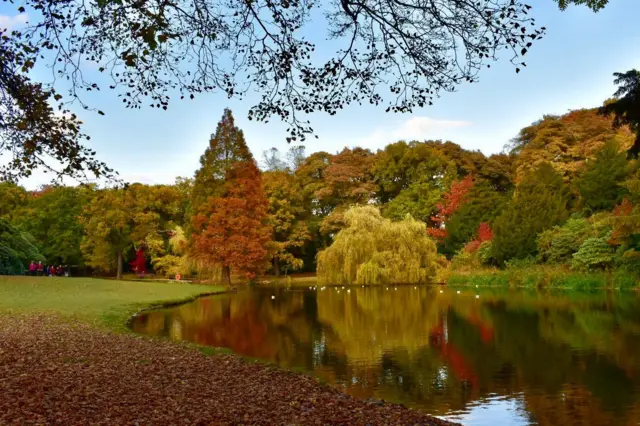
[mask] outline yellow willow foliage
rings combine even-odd
[[[435,243],[426,235],[426,225],[408,216],[404,220],[396,222],[383,218],[377,208],[370,206],[360,206],[351,208],[344,213],[345,226],[337,235],[332,245],[317,255],[318,279],[321,284],[388,284],[401,283],[408,284],[429,282],[435,279],[438,267]]]

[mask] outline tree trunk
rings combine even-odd
[[[280,269],[279,260],[278,258],[274,258],[273,260],[273,264],[274,272],[275,276],[278,277],[280,276]]]
[[[224,282],[228,285],[231,285],[231,276],[230,267],[228,266],[224,266],[223,269],[223,278]]]
[[[117,255],[117,280],[121,280],[122,279],[123,265],[123,254],[121,249],[119,249]]]

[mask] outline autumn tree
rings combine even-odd
[[[10,182],[0,182],[0,218],[10,219],[16,211],[19,208],[27,204],[28,196],[27,191],[22,187]]]
[[[272,261],[273,271],[276,276],[280,275],[283,266],[287,270],[297,270],[303,267],[302,251],[305,245],[311,238],[308,226],[304,219],[311,214],[305,208],[303,196],[293,174],[286,171],[268,171],[263,174],[262,178],[264,183],[265,193],[269,201],[269,221],[273,234],[273,241],[274,247]]]
[[[456,175],[460,178],[470,175],[477,175],[487,160],[483,153],[479,151],[470,151],[463,148],[459,145],[453,142],[449,141],[442,142],[441,140],[432,140],[424,142],[425,148],[438,152],[456,167]]]
[[[477,173],[477,177],[487,182],[496,192],[505,193],[512,190],[515,185],[514,166],[516,160],[515,156],[506,154],[494,154],[487,158],[486,162],[482,164]]]
[[[446,224],[449,218],[466,202],[469,191],[474,186],[474,181],[471,174],[460,181],[454,182],[449,189],[443,196],[442,202],[437,204],[437,213],[430,219],[434,222],[434,227],[428,229],[428,233],[438,241],[442,241],[447,235]]]
[[[478,228],[475,233],[474,238],[466,244],[465,243],[464,250],[467,252],[472,253],[477,251],[483,243],[490,242],[493,238],[493,232],[489,224],[485,222],[479,224]]]
[[[425,143],[400,141],[386,145],[384,149],[377,152],[372,165],[372,178],[377,187],[376,195],[379,202],[384,204],[389,202],[400,195],[402,191],[407,190],[413,184],[427,184],[433,188],[437,188],[441,178],[445,173],[449,165],[447,159],[442,153]]]
[[[18,7],[18,11],[29,15],[29,24],[2,36],[1,50],[4,75],[0,80],[6,110],[13,111],[17,103],[22,113],[3,124],[2,129],[11,129],[16,138],[3,136],[3,152],[22,147],[30,135],[39,135],[39,130],[63,132],[54,143],[47,144],[48,138],[44,135],[17,160],[28,168],[41,157],[32,155],[40,149],[71,161],[69,171],[76,171],[76,166],[99,172],[101,168],[91,161],[90,152],[75,144],[78,121],[57,121],[49,110],[48,100],[82,100],[84,91],[97,91],[108,85],[120,95],[126,107],[139,108],[144,105],[167,109],[174,93],[191,98],[205,92],[221,92],[230,97],[243,98],[250,90],[257,89],[262,97],[249,111],[249,118],[264,122],[276,115],[289,124],[290,141],[301,141],[314,130],[300,115],[321,111],[333,115],[346,106],[365,102],[386,107],[391,112],[409,112],[429,104],[443,91],[454,91],[459,84],[478,80],[480,72],[505,49],[517,72],[524,66],[523,57],[544,32],[529,15],[530,6],[515,0],[484,0],[479,4],[468,2],[456,3],[456,7],[419,0],[412,2],[347,0],[339,2],[313,2],[308,0],[235,2],[215,0],[205,6],[185,1],[153,5],[135,0],[83,2],[79,1],[53,0],[44,7],[38,0],[27,0]],[[315,60],[316,45],[308,37],[310,25],[317,26],[320,18],[325,17],[325,34],[337,41],[336,50],[323,60]],[[53,75],[67,83],[68,99],[61,99],[51,89],[55,81],[29,81],[30,70],[49,66]],[[107,78],[92,78],[80,69],[88,64]],[[47,112],[27,122],[26,131],[21,123],[31,110]]]
[[[622,247],[626,254],[635,258],[636,261],[640,260],[640,207],[634,205],[627,199],[625,199],[613,209],[613,230],[609,242],[614,245]]]
[[[252,278],[263,272],[268,264],[268,254],[267,246],[271,240],[271,232],[268,222],[268,201],[265,195],[260,172],[246,144],[242,131],[235,125],[231,111],[226,108],[214,134],[211,138],[210,144],[201,159],[201,168],[196,172],[191,206],[192,216],[191,223],[192,231],[190,249],[191,256],[209,265],[219,266],[222,270],[224,280],[230,284],[232,271]]]
[[[614,119],[598,114],[598,109],[583,109],[572,111],[562,116],[546,116],[540,121],[522,129],[517,137],[513,139],[509,148],[512,154],[517,155],[515,163],[515,181],[517,182],[533,167],[543,163],[548,163],[568,181],[574,179],[580,175],[584,168],[586,159],[593,159],[598,151],[610,140],[615,139],[622,149],[627,149],[633,145],[634,136],[628,127],[621,127],[617,129],[612,126]]]
[[[282,171],[286,170],[290,171],[294,171],[304,163],[305,157],[305,147],[300,145],[296,146],[291,146],[287,152],[284,158],[279,150],[275,146],[269,149],[264,151],[262,157],[262,168],[267,171]]]
[[[146,273],[146,266],[145,251],[143,247],[135,249],[135,257],[133,261],[129,262],[130,269],[139,274],[143,274]]]
[[[536,255],[536,238],[539,233],[563,222],[568,217],[567,206],[569,195],[569,189],[558,172],[549,164],[544,163],[537,166],[524,176],[516,188],[514,196],[506,206],[501,215],[496,218],[493,224],[492,256],[501,266],[506,260],[523,258]]]
[[[192,214],[198,214],[201,208],[208,206],[210,197],[220,197],[226,190],[225,180],[232,165],[238,162],[253,161],[253,157],[247,148],[243,133],[236,125],[232,113],[229,109],[225,109],[222,118],[218,124],[215,133],[211,135],[209,145],[200,159],[200,168],[196,171],[191,196],[190,210]]]
[[[224,188],[220,196],[210,196],[207,204],[193,219],[192,252],[194,257],[207,263],[220,266],[224,281],[231,285],[231,272],[240,273],[251,279],[265,271],[268,265],[269,256],[268,247],[271,240],[271,231],[268,221],[268,201],[265,196],[259,171],[254,161],[239,161],[231,164],[224,181]]]
[[[315,196],[320,200],[329,200],[334,205],[366,204],[372,199],[377,186],[372,182],[371,169],[374,158],[373,153],[366,149],[356,147],[352,149],[346,148],[337,154],[331,157],[329,164],[324,171],[323,182],[323,186],[315,192]]]
[[[315,153],[306,158],[305,162],[297,169],[295,174],[299,181],[308,203],[310,203],[320,223],[320,232],[325,236],[330,236],[342,228],[344,211],[353,204],[366,204],[374,198],[376,187],[372,180],[371,169],[374,159],[373,153],[366,149],[356,147],[352,149],[346,148],[334,155],[323,152]]]
[[[82,222],[85,233],[81,247],[88,265],[101,270],[110,271],[116,268],[118,280],[122,277],[124,260],[127,250],[133,247],[137,249],[143,246],[151,253],[161,253],[166,245],[166,232],[174,228],[174,216],[179,209],[180,201],[178,196],[164,186],[150,186],[139,184],[134,184],[123,188],[100,190],[84,208]]]

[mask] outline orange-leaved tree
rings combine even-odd
[[[265,195],[259,169],[247,148],[241,131],[233,125],[231,113],[227,109],[204,157],[216,153],[215,158],[203,158],[203,165],[216,173],[205,173],[210,185],[217,187],[214,193],[206,198],[206,202],[198,206],[192,219],[191,252],[193,257],[207,264],[221,267],[223,278],[227,283],[231,284],[231,272],[243,274],[250,279],[264,272],[268,265],[268,250],[271,240],[271,231],[268,221],[268,201]],[[196,175],[196,186],[203,175],[204,167]],[[218,155],[220,146],[224,147],[225,155]],[[239,151],[242,155],[234,156],[232,151]]]

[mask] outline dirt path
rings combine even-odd
[[[194,350],[185,349],[174,343],[130,335],[120,335],[62,322],[49,317],[0,318],[0,424],[53,424],[70,425],[105,424],[114,425],[137,424],[143,425],[186,424],[383,424],[406,425],[413,424],[444,425],[449,423],[392,404],[376,405],[367,403],[318,384],[312,378],[257,364],[247,363],[233,356],[206,356]]]

